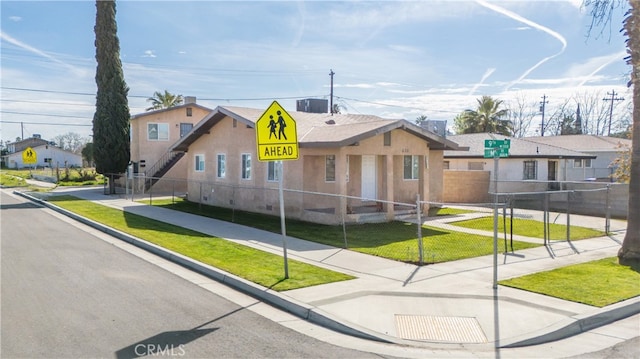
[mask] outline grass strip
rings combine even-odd
[[[7,175],[3,173],[0,173],[0,186],[7,187],[22,187],[27,186],[27,183],[25,179],[20,177],[16,177],[11,175]]]
[[[610,305],[640,295],[640,268],[620,265],[616,256],[599,260],[564,267],[552,270],[524,276],[507,280],[499,281],[500,285],[516,288],[562,299],[599,307]]]
[[[417,225],[405,222],[393,221],[385,223],[352,224],[346,226],[346,241],[348,249],[399,261],[417,263],[419,259],[417,232]],[[493,237],[446,230],[428,226],[422,226],[423,245],[424,251],[422,260],[426,263],[438,263],[493,254]],[[156,199],[152,200],[151,205],[236,223],[275,233],[281,232],[279,217],[269,215],[198,204],[181,199]],[[290,219],[286,219],[287,235],[305,240],[345,248],[345,236],[342,225],[332,226]],[[536,247],[542,244],[514,241],[514,250],[519,250]],[[145,199],[142,203],[149,203]],[[499,245],[500,250],[504,247]]]
[[[282,291],[353,279],[354,277],[294,260],[288,259],[289,279],[284,279],[284,262],[281,256],[266,252],[188,229],[108,207],[71,196],[50,196],[48,200],[63,208],[95,221],[189,257],[193,259],[221,269],[255,283],[277,291]]]
[[[544,238],[544,229],[543,222],[529,219],[513,218],[513,234],[518,235],[535,238]],[[459,221],[450,223],[450,224],[462,227],[489,231],[493,231],[493,216],[488,216],[475,219]],[[577,240],[604,236],[606,232],[578,226],[570,226],[570,240]],[[549,235],[551,240],[566,240],[567,225],[552,223],[549,226]],[[505,227],[504,217],[499,215],[498,222],[498,231],[502,233]],[[512,226],[509,218],[506,219],[506,227],[507,233],[510,233]]]

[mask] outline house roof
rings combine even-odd
[[[431,149],[460,150],[459,146],[455,143],[402,119],[397,120],[385,119],[371,115],[337,114],[297,112],[287,112],[295,119],[299,147],[339,147],[351,145],[370,137],[387,132],[394,129],[401,129],[411,133],[427,141]],[[266,110],[250,108],[225,106],[218,107],[196,124],[191,131],[172,146],[172,150],[187,151],[189,146],[202,135],[208,133],[214,125],[228,116],[250,127],[255,127],[255,123],[263,114]]]
[[[171,107],[157,110],[149,111],[134,115],[131,118],[131,120],[135,120],[144,117],[161,113],[172,111],[174,111],[178,109],[183,109],[189,107],[194,108],[192,107],[196,107],[204,110],[210,112],[213,110],[209,108],[195,103],[189,103],[187,104],[183,104],[176,106]]]
[[[544,144],[556,146],[587,153],[592,152],[616,152],[620,150],[620,145],[624,145],[631,146],[631,140],[612,137],[593,135],[586,134],[588,135],[572,135],[527,137],[526,140]]]
[[[469,147],[469,152],[451,151],[444,151],[444,158],[484,158],[484,141],[490,139],[511,139],[509,154],[509,158],[596,158],[596,156],[560,147],[535,142],[531,141],[526,138],[517,138],[489,133],[476,133],[474,134],[468,134],[449,136],[448,138],[456,143],[460,146],[465,146]]]

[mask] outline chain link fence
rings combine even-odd
[[[484,203],[440,203],[421,200],[417,194],[413,203],[386,201],[334,194],[288,189],[282,189],[287,235],[302,239],[391,259],[421,265],[494,254],[494,239],[499,240],[498,251],[507,253],[549,244],[553,241],[565,241],[569,243],[580,227],[594,229],[584,237],[602,235],[623,226],[617,222],[612,226],[609,209],[612,198],[612,187],[591,188],[567,187],[561,190],[549,191],[511,192],[489,193],[494,202]],[[115,181],[116,194],[134,200],[220,219],[281,234],[279,190],[276,182],[272,187],[239,186],[207,181],[190,181],[167,178],[109,176],[109,181]],[[584,216],[585,211],[595,202],[603,204],[596,214],[603,216]]]

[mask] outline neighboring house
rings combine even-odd
[[[283,161],[283,185],[286,190],[285,203],[287,216],[324,223],[339,223],[342,215],[350,216],[347,221],[359,221],[355,213],[364,208],[385,212],[383,218],[394,219],[396,207],[384,201],[415,204],[419,193],[421,201],[432,200],[440,201],[442,196],[442,151],[459,149],[456,144],[405,120],[390,120],[368,115],[289,112],[296,123],[299,148],[298,160]],[[279,215],[277,162],[257,162],[255,124],[265,110],[225,106],[216,108],[173,146],[172,151],[186,151],[187,175],[189,180],[188,199],[197,202]]]
[[[620,156],[620,152],[625,144],[629,149],[631,145],[632,140],[604,136],[590,135],[565,135],[561,136],[528,137],[524,139],[538,143],[560,147],[596,156],[593,160],[588,158],[580,159],[576,159],[567,165],[567,180],[572,180],[579,181],[586,180],[613,181],[611,175],[615,169],[611,164],[613,160]]]
[[[183,153],[170,151],[171,146],[188,133],[198,121],[204,118],[207,114],[211,113],[211,109],[197,104],[195,97],[186,96],[184,104],[170,108],[146,112],[132,116],[130,123],[131,129],[131,161],[134,166],[134,172],[142,174],[148,177],[161,177],[185,180],[187,173],[186,160],[181,159]]]
[[[53,168],[78,167],[82,167],[83,163],[81,155],[65,150],[50,144],[45,140],[46,144],[40,144],[33,147],[29,146],[24,147],[22,150],[5,155],[5,163],[8,168],[16,168],[49,167]],[[28,147],[30,147],[36,154],[37,163],[33,164],[23,164],[23,151]]]
[[[52,142],[44,140],[38,135],[34,134],[33,137],[24,139],[22,140],[7,144],[7,150],[9,154],[17,152],[21,152],[25,149],[29,147],[33,148],[42,145],[56,145]]]
[[[494,158],[485,158],[485,140],[494,139],[501,140],[510,139],[509,157],[499,159],[498,176],[498,192],[543,191],[549,189],[558,189],[558,185],[553,181],[566,181],[571,180],[568,176],[576,161],[594,160],[597,156],[568,149],[531,141],[525,138],[515,138],[487,133],[477,133],[475,134],[454,135],[446,137],[460,146],[468,147],[470,151],[444,151],[444,165],[445,173],[445,179],[449,177],[458,179],[456,186],[447,188],[447,179],[445,183],[445,200],[453,202],[465,202],[463,195],[472,198],[484,197],[480,195],[492,192],[493,188],[489,189],[489,181],[493,181]],[[480,175],[473,171],[486,171],[480,186],[477,181]],[[450,200],[452,194],[456,194],[456,200]],[[463,178],[469,177],[468,184]]]

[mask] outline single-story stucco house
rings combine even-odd
[[[442,201],[443,154],[445,150],[454,151],[460,149],[456,143],[426,130],[406,120],[385,119],[370,115],[289,112],[297,127],[298,159],[283,161],[283,186],[288,191],[285,200],[285,208],[289,216],[324,223],[338,223],[342,215],[356,214],[358,208],[373,207],[386,215],[382,218],[393,219],[396,207],[388,202],[415,203],[419,194],[421,201]],[[207,115],[171,147],[170,151],[186,153],[189,200],[197,202],[277,215],[279,211],[277,165],[276,161],[258,162],[255,123],[265,113],[264,109],[225,106],[218,107]]]

